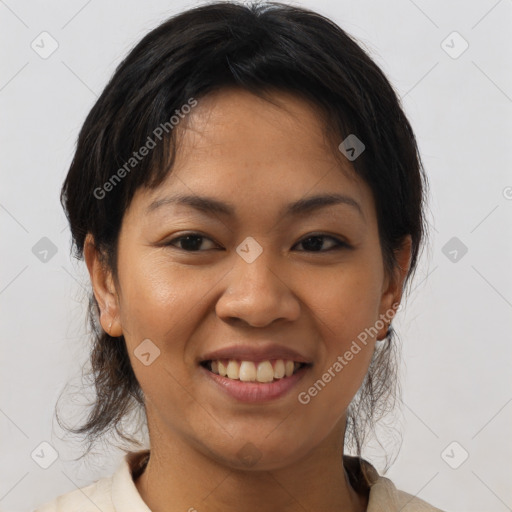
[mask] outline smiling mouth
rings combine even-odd
[[[280,359],[259,361],[258,362],[232,359],[222,359],[218,360],[205,360],[199,364],[213,373],[229,379],[245,382],[269,383],[289,377],[293,375],[303,368],[312,366],[312,364]]]

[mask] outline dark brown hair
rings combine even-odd
[[[111,177],[154,135],[157,127],[164,126],[180,107],[211,92],[228,87],[239,87],[270,100],[272,91],[285,91],[298,95],[319,108],[333,142],[333,151],[343,158],[337,147],[349,134],[354,134],[365,144],[365,150],[352,164],[355,171],[371,188],[376,207],[380,241],[386,272],[396,270],[395,252],[408,234],[412,239],[412,259],[406,285],[415,271],[420,250],[426,234],[424,212],[427,183],[413,131],[401,107],[399,98],[380,69],[354,39],[332,21],[310,10],[273,2],[246,4],[217,2],[190,9],[169,19],[146,35],[123,60],[88,115],[79,134],[76,152],[61,191],[61,201],[70,224],[75,257],[83,258],[85,236],[90,232],[106,264],[116,279],[117,241],[124,214],[137,188],[158,186],[171,171],[177,145],[176,130],[168,129],[149,155],[137,163],[137,169],[123,174],[122,179],[113,182]],[[124,338],[112,338],[99,327],[97,302],[91,292],[89,309],[92,343],[89,377],[96,393],[87,422],[78,428],[65,428],[76,434],[85,434],[88,442],[87,453],[101,435],[113,429],[125,440],[139,444],[119,426],[131,411],[143,411],[144,397],[130,363]],[[348,410],[346,443],[360,455],[365,435],[392,405],[398,395],[396,332],[391,328],[385,341],[377,347],[363,384]],[[112,183],[107,194],[102,194],[107,182]]]

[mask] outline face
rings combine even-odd
[[[290,464],[325,445],[329,437],[342,438],[347,408],[367,372],[376,340],[385,336],[382,319],[400,299],[403,276],[391,279],[384,271],[375,210],[370,189],[327,144],[319,114],[301,99],[281,92],[274,96],[285,108],[278,107],[244,91],[225,90],[203,98],[190,115],[171,174],[156,190],[138,189],[124,217],[118,245],[118,284],[108,279],[106,287],[88,259],[96,295],[102,307],[102,326],[115,336],[124,335],[134,372],[143,390],[150,429],[164,438],[178,438],[211,458],[234,468],[243,465],[245,455],[258,460],[258,467],[270,469]],[[212,199],[225,207],[215,208],[173,200],[177,195]],[[269,363],[272,382],[235,381],[237,364],[228,360],[242,361],[244,379],[253,379],[260,365],[260,380],[268,379]],[[292,376],[279,377],[282,367],[279,359],[303,363]],[[220,371],[219,359],[234,379],[215,374],[207,368],[214,359],[212,370]],[[339,200],[306,202],[315,196],[337,195]],[[398,254],[405,269],[409,251]]]

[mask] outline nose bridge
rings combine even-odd
[[[276,288],[276,280],[284,287],[283,283],[278,279],[278,265],[270,250],[262,251],[260,254],[254,255],[254,249],[248,244],[241,244],[237,250],[239,257],[235,264],[235,270],[239,278],[244,282],[254,291],[267,291],[268,288]],[[246,259],[244,255],[239,255],[246,249],[249,259]],[[247,246],[249,245],[248,251]]]
[[[270,249],[265,249],[253,239],[246,239],[236,248],[237,256],[233,270],[233,276],[234,280],[230,283],[231,291],[242,297],[254,294],[267,293],[273,295],[282,293],[282,289],[285,285],[279,278],[277,260],[272,254]]]
[[[278,258],[274,257],[270,251],[263,248],[253,240],[246,240],[238,246],[234,266],[228,274],[227,286],[217,304],[216,310],[219,317],[237,317],[252,325],[265,325],[280,317],[292,320],[297,317],[300,307],[297,299],[287,283],[279,274]]]

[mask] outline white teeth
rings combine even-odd
[[[242,361],[240,365],[239,378],[242,381],[256,381],[257,372],[255,364],[251,361]]]
[[[294,365],[293,361],[288,360],[285,364],[285,371],[286,377],[288,377],[292,375],[294,370]]]
[[[274,378],[274,373],[272,365],[269,360],[258,363],[256,380],[259,382],[271,382]]]
[[[212,372],[231,379],[247,382],[255,382],[266,383],[271,382],[275,379],[280,379],[284,377],[290,377],[302,364],[289,360],[278,359],[273,363],[268,360],[257,363],[252,361],[222,360],[217,360],[211,361],[210,367]]]
[[[230,360],[227,366],[227,377],[231,379],[239,379],[239,368],[240,366],[238,362],[234,360]]]
[[[218,371],[219,375],[223,376],[227,376],[227,372],[226,368],[222,362],[223,361],[218,361]],[[214,373],[213,365],[213,361],[212,364],[212,370]]]
[[[283,361],[284,360],[277,360],[274,367],[274,378],[279,379],[284,377],[285,375],[285,365]]]

